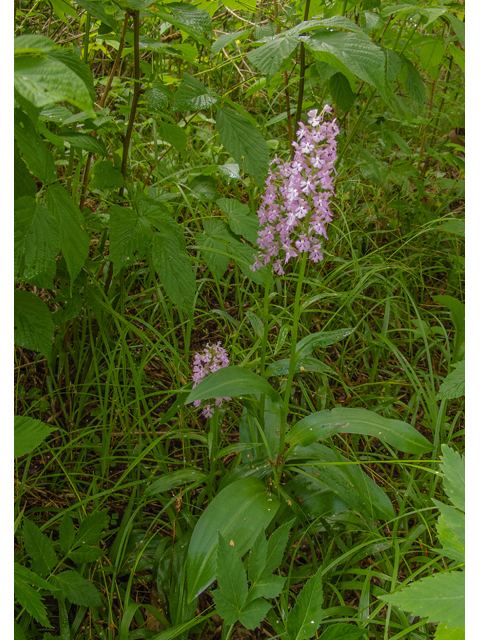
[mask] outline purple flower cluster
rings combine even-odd
[[[308,112],[310,128],[300,122],[297,134],[298,142],[293,143],[296,151],[292,162],[285,162],[276,156],[271,164],[278,164],[275,170],[270,169],[266,182],[267,187],[258,212],[261,227],[257,241],[260,251],[254,264],[251,268],[255,270],[267,264],[274,258],[273,269],[277,274],[284,275],[284,267],[292,257],[296,257],[303,252],[309,252],[309,258],[315,262],[323,260],[321,237],[327,238],[325,225],[333,219],[329,204],[330,197],[334,193],[332,181],[337,145],[335,138],[339,133],[339,128],[335,121],[323,122],[324,112],[331,113],[333,109],[327,104],[320,113],[315,109]]]
[[[229,365],[229,360],[227,352],[221,345],[221,341],[214,344],[209,344],[204,348],[202,352],[195,354],[193,364],[193,374],[192,378],[194,383],[193,388],[207,375],[219,369]],[[205,405],[202,410],[203,417],[209,418],[213,416],[214,409],[214,405]],[[215,405],[221,407],[224,400],[228,401],[232,398],[227,397],[223,398],[216,398]],[[198,408],[201,404],[201,400],[198,400],[193,403]]]

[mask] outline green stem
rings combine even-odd
[[[282,416],[280,427],[280,437],[279,446],[277,454],[277,463],[283,466],[282,462],[286,433],[286,421],[288,412],[290,393],[292,386],[296,361],[297,360],[296,351],[298,331],[298,327],[300,315],[300,297],[306,269],[306,265],[308,257],[308,252],[303,252],[302,257],[295,295],[293,324],[291,338],[291,351],[288,377],[284,397]]]
[[[265,285],[264,302],[263,318],[264,326],[264,330],[262,342],[261,361],[261,368],[260,375],[264,376],[265,368],[266,349],[268,338],[268,331],[269,309],[269,299],[271,278],[272,272],[272,268],[270,264],[267,273],[267,277]]]
[[[84,46],[83,59],[86,65],[87,63],[88,65],[88,55],[89,39],[90,35],[91,17],[89,12],[87,11],[86,17],[86,21]]]
[[[300,121],[302,110],[303,98],[305,79],[305,48],[303,42],[300,45],[300,71],[299,92],[297,108],[295,119],[295,125],[293,133],[295,136],[298,126],[298,122]],[[310,0],[306,0],[305,7],[304,17],[304,21],[308,21],[308,16],[310,5]]]

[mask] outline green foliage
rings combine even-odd
[[[14,457],[17,458],[32,452],[35,448],[43,442],[53,429],[40,421],[35,419],[23,416],[15,416],[14,421]]]

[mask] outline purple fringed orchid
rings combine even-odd
[[[221,345],[221,341],[214,344],[209,344],[204,348],[202,352],[195,354],[193,364],[193,389],[207,375],[219,369],[229,365],[229,360],[227,351]],[[232,398],[226,397],[216,399],[214,405],[204,405],[202,409],[202,415],[206,418],[212,417],[214,412],[214,406],[222,406],[224,400],[228,402]],[[194,406],[199,407],[201,404],[201,400],[193,401]]]
[[[332,218],[329,203],[330,198],[334,193],[332,179],[335,168],[337,143],[335,139],[339,132],[339,128],[335,121],[324,121],[324,113],[332,113],[332,108],[327,104],[319,114],[317,108],[308,112],[308,126],[300,122],[297,134],[298,142],[292,143],[296,150],[293,162],[284,162],[276,156],[270,165],[277,165],[276,169],[270,169],[266,181],[266,188],[258,213],[261,228],[258,235],[257,243],[260,250],[251,270],[255,270],[273,261],[273,271],[280,275],[284,274],[284,266],[288,264],[290,258],[296,258],[300,253],[308,252],[311,260],[316,263],[324,258],[321,252],[323,238],[327,238],[326,225]]]

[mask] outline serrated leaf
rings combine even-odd
[[[283,558],[290,531],[294,521],[292,520],[285,523],[275,530],[268,540],[268,544],[267,557],[265,567],[262,573],[262,578],[269,576],[278,568]]]
[[[247,54],[247,58],[264,74],[267,76],[267,84],[269,79],[279,71],[284,60],[290,56],[296,48],[299,42],[299,33],[288,34],[274,37],[272,40]]]
[[[451,571],[446,573],[436,574],[409,585],[397,593],[379,597],[379,599],[421,617],[428,617],[430,623],[442,623],[448,628],[460,628],[465,626],[465,573],[461,571]]]
[[[259,578],[251,588],[248,594],[247,602],[249,604],[258,598],[275,598],[280,594],[285,583],[286,578],[275,575],[272,575],[261,578]]]
[[[204,234],[196,234],[196,242],[201,247],[200,252],[202,257],[214,276],[218,279],[222,278],[229,265],[230,259],[228,249],[228,243],[231,239],[231,235],[226,225],[223,221],[216,219],[207,219],[204,223]]]
[[[15,621],[14,622],[14,640],[28,640],[21,626]],[[44,640],[49,640],[47,635],[46,633],[43,637]],[[50,635],[49,633],[50,637],[53,637]]]
[[[116,32],[117,28],[117,22],[113,15],[110,15],[105,12],[103,6],[105,6],[101,3],[88,0],[75,0],[78,5],[79,5],[90,13],[96,18]]]
[[[108,157],[108,152],[103,142],[97,138],[86,134],[74,133],[70,133],[68,134],[62,134],[61,137],[70,144],[71,147],[81,149],[91,153],[102,155],[104,157]]]
[[[437,500],[433,499],[434,504],[440,510],[440,517],[444,525],[448,527],[457,538],[461,546],[465,549],[465,514],[461,511],[451,505],[447,505]]]
[[[419,106],[422,106],[426,101],[426,96],[424,84],[420,74],[411,61],[403,59],[403,62],[406,67],[406,78],[404,84],[406,92],[416,101]]]
[[[444,489],[452,504],[463,511],[465,511],[465,458],[444,443],[441,447],[442,453],[440,458],[442,462],[442,469]]]
[[[67,264],[68,271],[72,282],[73,282],[82,269],[89,254],[90,242],[90,238],[84,228],[85,220],[78,206],[71,198],[64,187],[58,184],[53,184],[46,191],[47,201],[50,209],[55,216],[60,235],[60,248]]]
[[[227,216],[229,225],[231,229],[234,233],[243,237],[253,244],[256,244],[259,227],[259,223],[258,216],[252,215],[248,206],[235,199],[229,198],[221,198],[215,202]]]
[[[94,116],[92,99],[86,86],[78,75],[62,62],[51,57],[45,58],[26,56],[17,56],[14,61],[14,73],[15,89],[27,100],[37,107],[43,107],[54,102],[61,102],[65,101]]]
[[[59,540],[60,546],[65,555],[68,553],[72,546],[75,538],[75,528],[72,519],[68,513],[65,513],[60,522],[59,531]]]
[[[174,147],[176,151],[181,152],[185,150],[187,146],[187,135],[185,130],[177,125],[162,122],[157,127],[158,136]]]
[[[73,51],[64,48],[49,52],[48,56],[62,63],[80,78],[84,84],[92,101],[94,101],[96,97],[94,86],[94,78],[89,66]],[[85,110],[91,112],[88,108]]]
[[[449,13],[445,13],[444,17],[449,21],[453,29],[456,36],[464,48],[465,46],[465,24],[454,15]]]
[[[323,331],[308,335],[297,343],[296,350],[296,358],[302,358],[311,355],[314,350],[334,344],[347,337],[353,333],[356,330],[352,328],[347,328],[334,331],[329,331],[327,332]]]
[[[465,395],[465,360],[463,360],[453,365],[454,370],[449,374],[446,377],[440,386],[436,398],[437,400],[446,399],[453,399],[461,397]]]
[[[30,173],[25,163],[22,159],[20,153],[17,143],[14,140],[14,200],[26,196],[34,197],[37,192],[37,186]]]
[[[261,529],[250,550],[248,558],[248,579],[253,584],[259,580],[265,567],[267,556],[268,544],[265,535],[265,531]]]
[[[182,30],[190,35],[199,42],[204,45],[208,46],[213,33],[211,19],[207,11],[199,9],[194,6],[184,3],[171,3],[167,5],[169,13],[161,8],[157,8],[156,15],[157,16]]]
[[[265,617],[272,606],[270,603],[262,599],[256,599],[245,606],[242,610],[239,616],[239,621],[248,629],[252,630],[258,627]]]
[[[219,531],[218,534],[218,545],[216,559],[216,573],[219,589],[213,592],[216,607],[220,616],[223,618],[226,624],[234,624],[238,619],[241,610],[246,601],[247,595],[247,580],[245,571],[241,560],[234,546],[225,540]]]
[[[269,153],[267,144],[257,129],[248,120],[231,109],[219,108],[217,112],[217,118],[216,122],[221,142],[238,164],[242,165],[247,173],[252,176],[257,185],[262,186],[268,169],[269,161]]]
[[[14,204],[14,235],[15,276],[23,275],[26,280],[33,282],[39,286],[52,286],[56,268],[55,259],[58,253],[60,242],[58,227],[54,215],[45,207],[37,204],[35,200],[27,195],[16,200]]]
[[[114,264],[114,274],[117,274],[121,268],[134,265],[135,261],[143,259],[153,236],[150,224],[146,218],[130,208],[114,205],[109,208],[109,229],[110,257]]]
[[[288,614],[286,626],[288,637],[292,640],[306,640],[314,636],[323,617],[324,613],[322,607],[323,601],[322,578],[322,569],[320,566],[316,573],[308,580],[300,593],[297,597],[295,605]]]
[[[47,611],[40,595],[30,584],[34,584],[39,588],[50,588],[50,584],[45,582],[41,578],[18,563],[14,562],[14,590],[15,596],[22,607],[39,623],[48,628],[52,627],[47,617]]]
[[[453,559],[462,564],[465,564],[465,516],[460,512],[454,510],[456,518],[463,517],[463,530],[462,541],[455,531],[449,525],[442,512],[437,521],[437,537],[442,546],[442,552],[444,556]],[[457,522],[457,531],[459,527]],[[447,505],[443,505],[443,507],[447,507]],[[454,509],[452,506],[450,509]]]
[[[204,86],[200,81],[184,72],[179,88],[174,95],[173,108],[178,111],[199,110],[205,109],[216,103],[218,99],[218,95],[213,91]]]
[[[173,95],[169,86],[164,84],[160,82],[154,82],[151,87],[145,93],[148,101],[148,105],[151,110],[158,111],[163,111],[167,106],[169,102]]]
[[[207,478],[206,474],[198,470],[191,468],[187,468],[163,474],[159,479],[154,481],[145,491],[145,496],[150,496],[173,489],[185,483],[197,483]]]
[[[76,534],[74,546],[75,548],[99,542],[102,536],[104,527],[105,527],[108,516],[107,511],[98,511],[87,517],[81,522]]]
[[[57,563],[57,557],[52,543],[48,537],[40,531],[39,527],[24,516],[23,521],[23,534],[26,551],[31,560],[31,566],[34,572],[43,578],[50,574],[50,573]]]
[[[192,391],[186,400],[186,404],[199,400],[214,398],[233,397],[249,394],[253,394],[264,393],[275,401],[281,401],[279,394],[264,378],[250,370],[237,366],[228,366],[214,372],[205,377]]]
[[[73,561],[78,565],[84,563],[88,563],[93,562],[102,557],[105,553],[101,548],[94,546],[82,546],[80,549],[72,551],[68,554],[68,558]]]
[[[36,447],[40,445],[55,428],[49,426],[38,420],[24,416],[14,416],[14,457],[17,458],[32,452]]]
[[[14,293],[14,337],[15,341],[19,346],[41,352],[49,360],[52,348],[52,339],[54,331],[54,326],[49,309],[41,299],[35,294],[16,289]]]
[[[358,640],[367,633],[367,629],[347,624],[336,624],[332,625],[329,625],[321,635],[321,640]]]
[[[124,178],[120,171],[116,170],[110,161],[106,160],[96,164],[92,172],[93,176],[89,184],[89,188],[92,190],[109,190],[118,189],[122,187],[124,183]]]
[[[262,527],[267,527],[277,511],[279,504],[275,496],[269,492],[258,478],[247,477],[231,483],[221,490],[201,515],[195,527],[190,543],[187,560],[188,601],[190,602],[210,585],[216,577],[215,569],[217,546],[217,530],[229,543],[232,539],[239,556],[243,555],[254,541]]]
[[[425,69],[430,70],[440,65],[442,61],[444,53],[444,44],[435,38],[429,38],[426,42],[425,41],[420,49],[419,57],[422,64]]]
[[[31,120],[19,109],[14,109],[14,134],[18,147],[22,153],[24,161],[32,173],[44,184],[48,184],[57,179],[57,174],[53,156],[37,132]]]
[[[52,581],[62,593],[62,597],[66,598],[72,603],[80,606],[93,607],[98,607],[102,606],[102,601],[100,595],[92,582],[84,578],[77,572],[73,570],[65,570],[52,577]]]
[[[193,307],[196,289],[196,283],[189,256],[185,250],[181,251],[178,244],[172,243],[172,239],[170,235],[166,233],[155,233],[153,237],[152,254],[152,259],[153,265],[167,294],[172,302],[185,312],[191,319],[193,315]]]
[[[342,110],[347,111],[352,107],[355,101],[355,95],[351,88],[348,80],[344,74],[338,72],[329,78],[329,89],[333,100]]]

